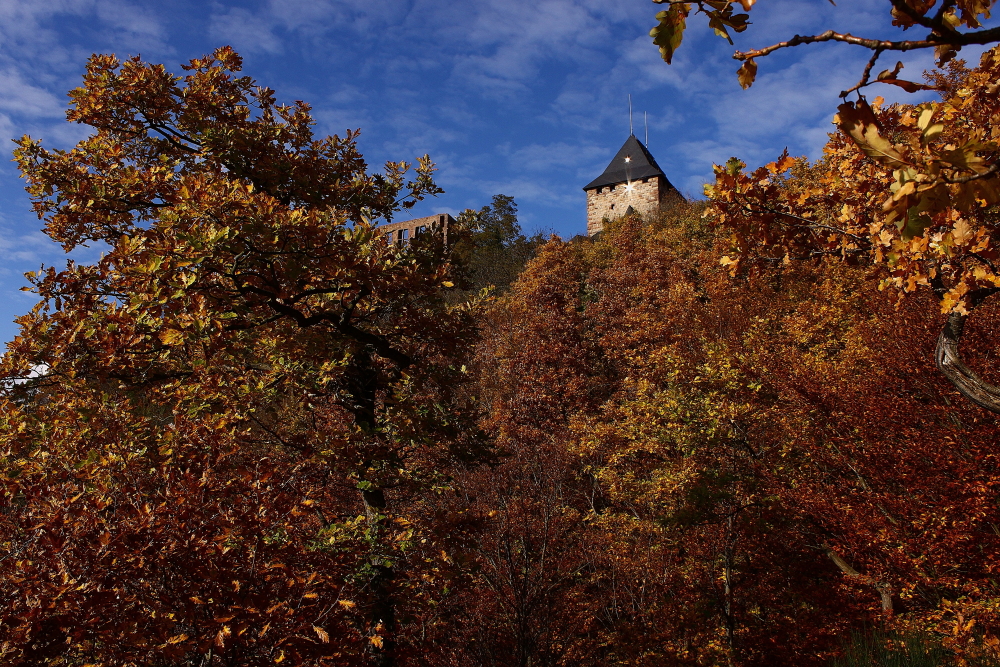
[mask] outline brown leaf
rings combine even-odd
[[[899,87],[910,93],[926,90],[937,90],[938,88],[934,86],[912,82],[905,80],[887,77],[878,79],[876,82],[894,85]]]
[[[744,89],[748,89],[754,83],[757,72],[757,65],[753,59],[747,59],[742,65],[737,72],[740,85]]]
[[[849,136],[860,149],[870,158],[893,169],[901,168],[909,164],[895,146],[881,135],[881,125],[872,109],[865,100],[861,99],[856,103],[848,102],[838,106],[838,114],[835,118],[835,122],[842,131]]]

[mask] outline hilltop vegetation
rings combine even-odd
[[[993,269],[997,50],[972,71],[953,64],[941,103],[913,108],[870,106],[875,131],[835,134],[818,164],[783,157],[749,174],[737,159],[718,169],[708,202],[679,204],[659,217],[612,220],[597,239],[525,239],[509,196],[462,215],[460,242],[450,250],[428,235],[406,246],[389,245],[371,225],[438,191],[428,159],[371,176],[351,136],[316,140],[307,104],[286,107],[240,72],[239,56],[223,48],[175,77],[160,66],[95,56],[69,114],[96,132],[67,153],[24,138],[16,156],[48,235],[66,247],[98,240],[110,248],[101,261],[32,276],[40,301],[3,357],[0,402],[0,658],[13,666],[458,665],[578,666],[883,664],[907,654],[913,664],[992,665],[1000,656],[1000,470],[997,417],[940,367],[941,326],[962,325],[964,354],[981,388],[993,381],[1000,308],[992,297]],[[941,181],[918,179],[917,158],[962,155],[976,178],[960,181],[953,161]],[[905,169],[863,150],[885,135]],[[970,132],[982,133],[978,145],[955,143]]]

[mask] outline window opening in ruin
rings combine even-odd
[[[389,232],[385,234],[385,239],[386,237],[387,244],[391,245],[393,241],[393,232]]]
[[[399,240],[400,244],[406,244],[409,239],[409,229],[401,229],[399,235]]]

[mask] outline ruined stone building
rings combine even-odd
[[[587,197],[587,235],[591,236],[603,230],[605,221],[623,216],[633,212],[643,214],[656,213],[684,199],[669,181],[645,146],[632,135],[626,141],[602,174],[583,188]]]
[[[634,212],[646,215],[659,212],[678,202],[683,201],[683,197],[670,182],[646,147],[632,134],[627,140],[601,175],[584,187],[587,200],[587,235],[592,236],[603,230],[605,221],[621,217]],[[420,234],[434,231],[440,233],[445,246],[449,241],[449,233],[457,222],[451,215],[444,213],[407,221],[390,223],[377,227],[390,243],[405,244]]]
[[[444,213],[401,222],[389,223],[378,227],[378,231],[384,234],[389,243],[405,244],[422,233],[440,233],[444,244],[448,245],[449,232],[456,222],[451,215]]]

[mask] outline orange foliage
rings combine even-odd
[[[578,586],[594,597],[589,623],[581,623],[575,646],[595,664],[823,664],[847,630],[891,616],[900,624],[947,632],[949,647],[983,647],[997,631],[991,580],[999,548],[995,494],[1000,475],[992,445],[998,434],[995,420],[962,403],[926,360],[935,335],[936,303],[917,298],[898,308],[878,292],[872,270],[828,262],[782,266],[733,281],[719,264],[719,245],[696,211],[679,212],[655,225],[632,218],[611,226],[601,239],[573,244],[551,243],[495,309],[485,362],[492,426],[524,462],[541,442],[577,453],[576,484],[590,502],[559,500],[568,511],[588,510],[578,528],[597,549]],[[976,632],[952,634],[958,614],[977,614]]]

